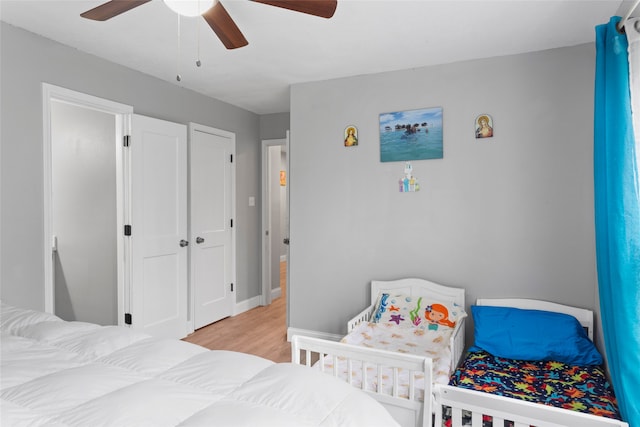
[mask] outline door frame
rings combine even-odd
[[[268,306],[271,302],[271,294],[272,290],[271,277],[271,241],[272,237],[269,231],[269,226],[271,221],[269,184],[270,178],[269,173],[269,147],[276,146],[282,146],[287,152],[286,162],[287,180],[287,209],[288,211],[289,177],[289,167],[288,138],[274,139],[262,140],[261,160],[262,168],[262,178],[261,182],[262,192],[262,237],[261,241],[262,245],[262,286],[261,305]],[[287,282],[288,280],[288,269],[289,263],[287,263]],[[290,258],[287,252],[287,260]]]
[[[230,217],[235,220],[236,216],[236,134],[228,131],[192,122],[189,122],[188,126],[187,155],[187,168],[189,176],[187,187],[187,198],[188,236],[192,237],[191,206],[191,142],[193,138],[193,134],[198,131],[206,133],[218,135],[231,139],[233,147],[232,152],[233,160],[230,165],[231,171],[231,208]],[[195,299],[194,284],[192,280],[192,271],[193,267],[191,255],[194,241],[189,247],[188,256],[188,307],[189,333],[195,332]],[[232,256],[231,265],[231,281],[234,285],[234,290],[232,293],[232,302],[231,313],[235,315],[235,306],[237,302],[237,277],[236,228],[234,225],[231,229],[231,252]]]
[[[126,162],[122,143],[124,136],[129,133],[131,116],[134,107],[75,91],[46,83],[42,83],[43,117],[43,176],[44,212],[43,231],[44,281],[44,306],[45,312],[55,314],[55,296],[53,252],[55,243],[52,234],[52,145],[51,118],[52,102],[62,102],[115,115],[116,127],[116,139],[114,143],[116,147],[116,197],[117,223],[116,230],[123,230],[125,218],[125,203],[127,191],[125,182]],[[117,317],[119,326],[124,324],[125,303],[124,298],[126,264],[123,254],[125,247],[124,233],[118,232],[116,237],[117,257]]]

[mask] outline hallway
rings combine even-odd
[[[269,306],[260,306],[235,316],[224,319],[202,328],[182,340],[200,345],[209,349],[237,351],[257,355],[278,362],[291,362],[291,349],[290,344],[287,340],[286,309],[286,260],[280,263],[280,276],[281,296],[273,300]]]

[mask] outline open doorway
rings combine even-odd
[[[44,151],[44,238],[47,243],[44,248],[45,268],[45,310],[68,320],[77,320],[107,325],[118,324],[122,318],[124,301],[122,295],[124,268],[122,260],[123,236],[117,230],[123,229],[123,182],[122,143],[128,115],[132,113],[132,107],[43,83]]]
[[[262,140],[262,194],[263,198],[262,211],[263,246],[262,255],[262,305],[269,305],[273,299],[281,297],[287,298],[288,284],[288,240],[289,218],[288,188],[289,184],[288,163],[288,148],[287,139]]]
[[[115,115],[55,100],[51,105],[51,181],[52,193],[51,202],[53,243],[55,306],[54,314],[66,320],[73,321],[78,320],[107,325],[117,325],[117,261],[116,130]]]

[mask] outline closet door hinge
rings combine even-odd
[[[129,147],[130,145],[130,139],[131,139],[130,135],[125,135],[123,138],[123,146],[125,147]]]
[[[233,163],[233,154],[231,154],[230,157],[230,162]]]
[[[125,225],[124,228],[124,235],[127,236],[131,236],[132,230],[132,229],[131,225]]]
[[[231,292],[235,291],[234,290],[234,285],[232,282],[230,285]]]
[[[233,228],[233,219],[231,219],[230,222],[230,227]]]
[[[125,313],[125,324],[130,325],[132,324],[132,315],[129,313]]]

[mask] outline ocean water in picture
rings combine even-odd
[[[386,162],[443,158],[442,109],[442,107],[380,114],[380,155],[381,162]]]

